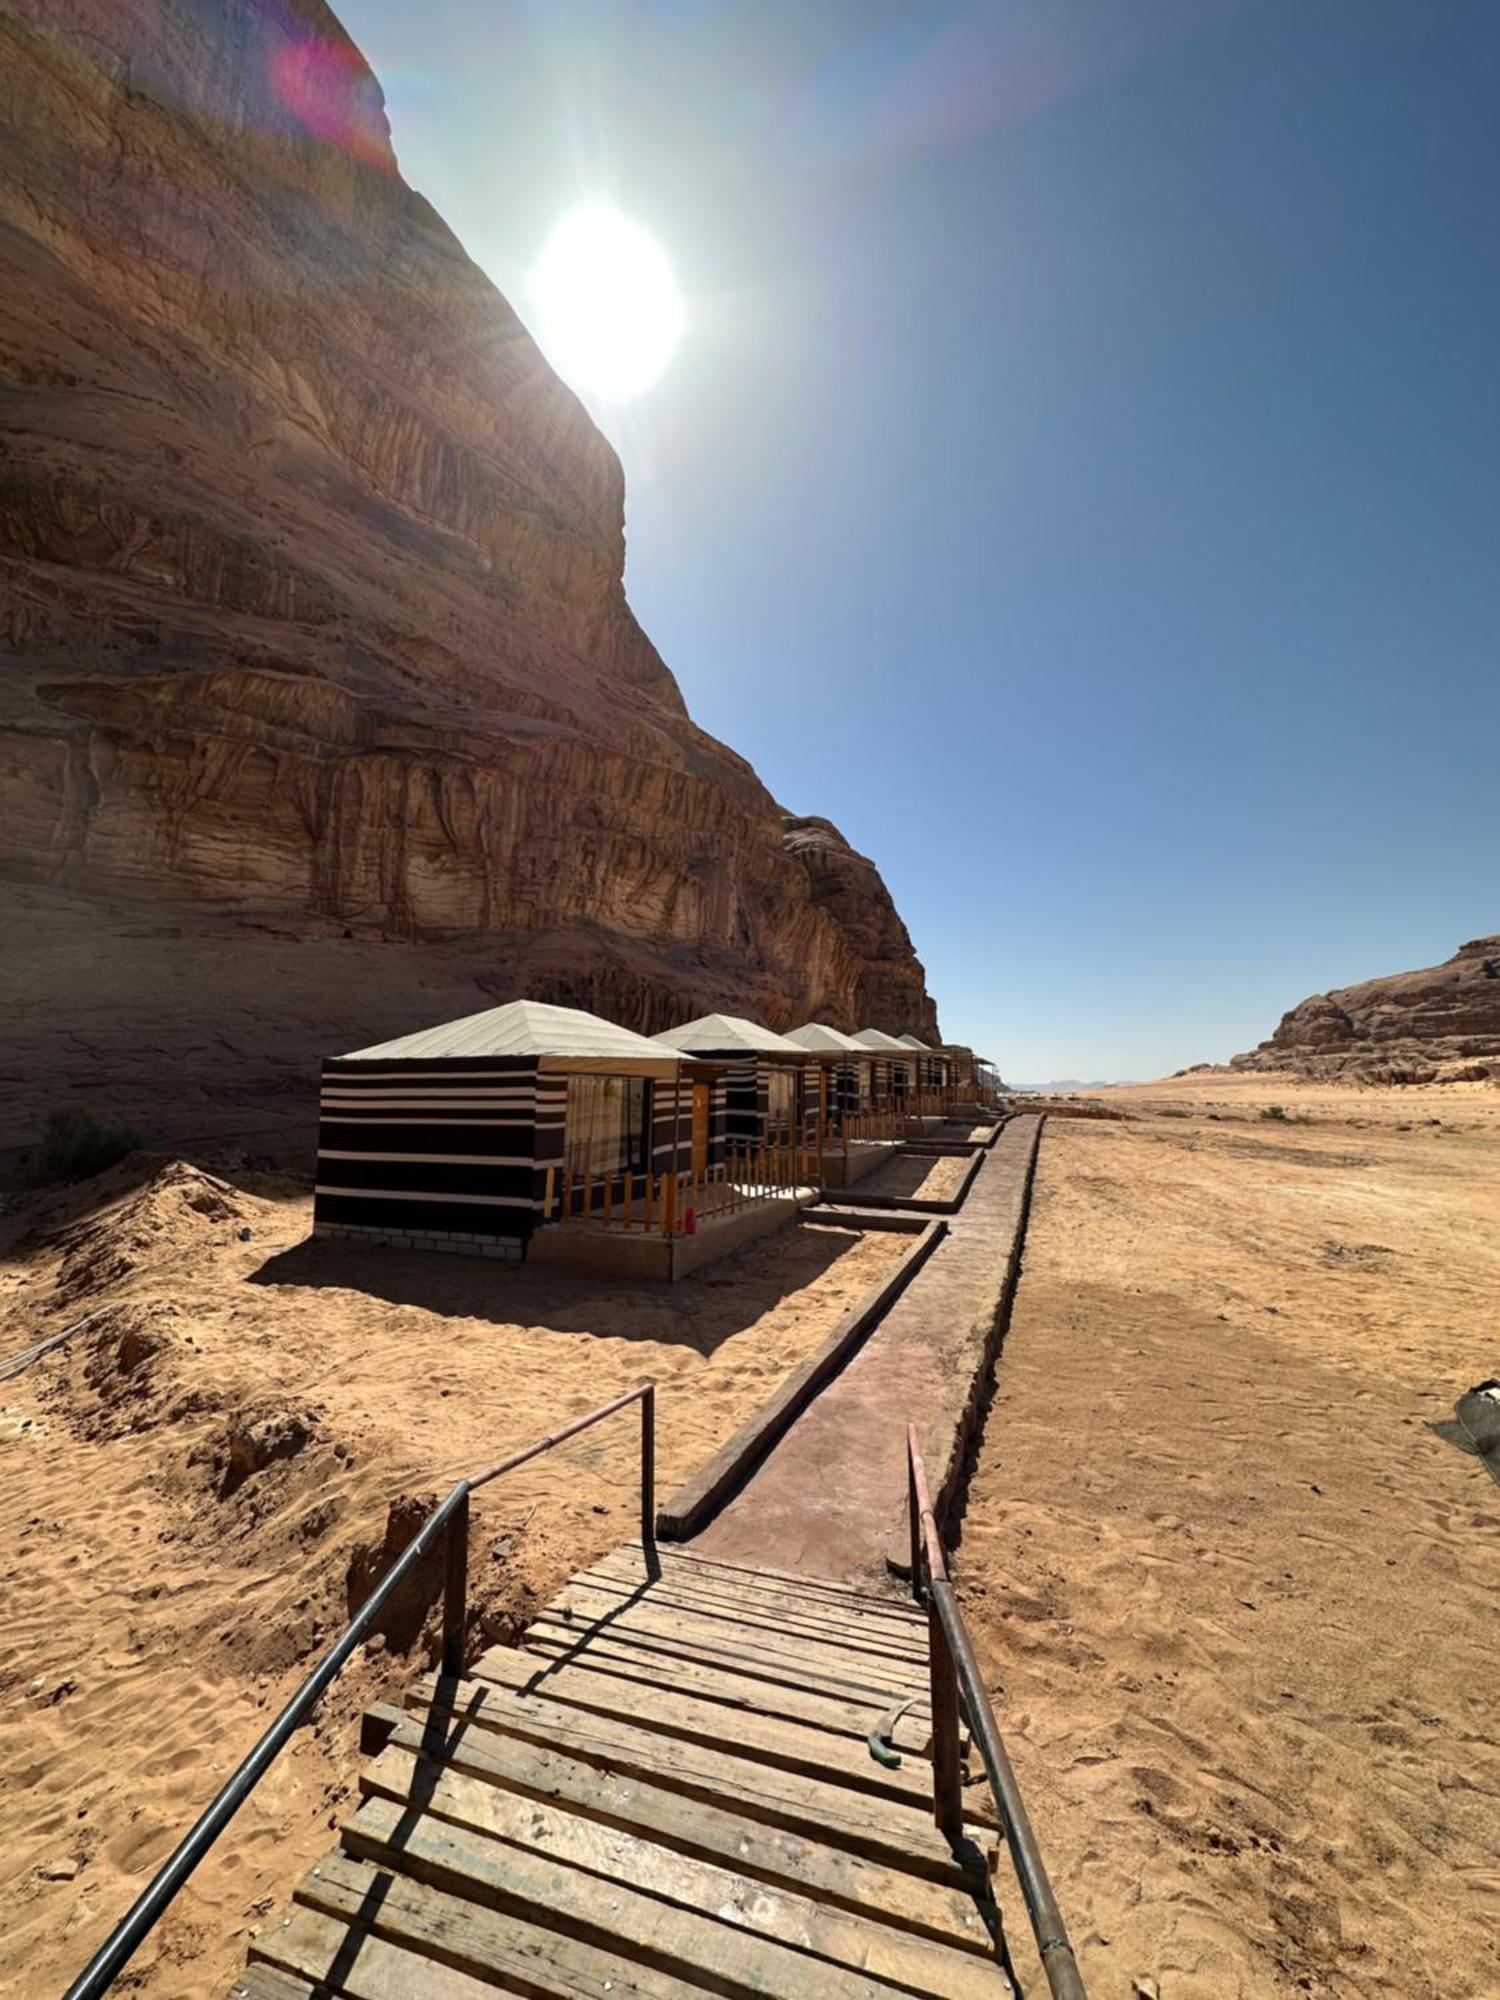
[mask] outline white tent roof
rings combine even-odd
[[[914,1035],[906,1034],[898,1038],[903,1045],[915,1051],[932,1052],[929,1046]]]
[[[706,1054],[736,1051],[771,1054],[800,1058],[809,1053],[805,1047],[748,1019],[716,1013],[703,1016],[652,1038],[656,1044],[674,1051],[698,1051]]]
[[[553,1057],[649,1059],[660,1065],[665,1053],[659,1044],[586,1011],[524,1000],[517,1001],[353,1052],[347,1059],[368,1060],[473,1057]]]
[[[811,1022],[788,1032],[786,1039],[804,1050],[819,1053],[869,1053],[850,1037],[823,1024]]]
[[[879,1052],[892,1052],[903,1055],[908,1055],[912,1052],[908,1045],[881,1031],[873,1029],[867,1029],[862,1031],[853,1038],[856,1044],[863,1049]]]

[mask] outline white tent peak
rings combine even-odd
[[[738,1052],[802,1057],[808,1052],[804,1046],[746,1018],[714,1012],[652,1037],[657,1045],[676,1051],[696,1051],[706,1054]]]
[[[475,1057],[556,1057],[649,1059],[660,1064],[664,1053],[660,1044],[586,1011],[522,999],[350,1053],[346,1060],[410,1060]]]

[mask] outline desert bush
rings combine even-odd
[[[1261,1119],[1282,1122],[1287,1122],[1287,1113],[1284,1107],[1278,1104],[1273,1104],[1262,1107],[1259,1114]]]
[[[86,1112],[72,1109],[52,1111],[44,1120],[40,1137],[28,1156],[28,1179],[34,1187],[74,1182],[94,1177],[141,1146],[141,1136],[128,1126],[106,1126]]]

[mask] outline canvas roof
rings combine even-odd
[[[804,1058],[809,1053],[805,1047],[746,1018],[716,1013],[703,1016],[652,1038],[656,1044],[677,1051],[698,1051],[715,1054],[738,1052]]]
[[[356,1060],[479,1057],[559,1057],[663,1061],[664,1052],[660,1044],[586,1011],[519,999],[503,1005],[350,1053],[348,1059]]]
[[[859,1047],[876,1052],[892,1052],[907,1056],[911,1051],[908,1045],[881,1031],[873,1029],[866,1029],[858,1033],[853,1039]]]
[[[924,1052],[932,1052],[930,1046],[912,1034],[905,1034],[898,1038],[903,1045],[913,1050]]]
[[[789,1032],[786,1039],[804,1050],[816,1053],[846,1053],[867,1054],[867,1050],[850,1037],[821,1023],[810,1022]]]

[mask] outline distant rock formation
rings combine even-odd
[[[623,476],[615,455],[504,300],[397,168],[378,83],[322,0],[12,0],[0,22],[0,651],[0,883],[57,896],[51,921],[97,921],[101,947],[121,909],[184,934],[243,918],[286,940],[471,941],[491,990],[525,981],[537,997],[591,1005],[645,1031],[718,1007],[784,1026],[812,1017],[940,1038],[920,963],[877,871],[826,822],[785,815],[746,762],[698,728],[624,598]],[[11,976],[36,937],[30,928],[5,940]],[[260,1023],[278,1003],[275,979],[252,995]],[[323,1011],[337,1038],[338,988]]]
[[[1443,965],[1376,979],[1306,999],[1284,1016],[1272,1037],[1250,1052],[1232,1058],[1236,1070],[1295,1070],[1316,1076],[1389,1083],[1500,1079],[1500,934],[1468,941]]]

